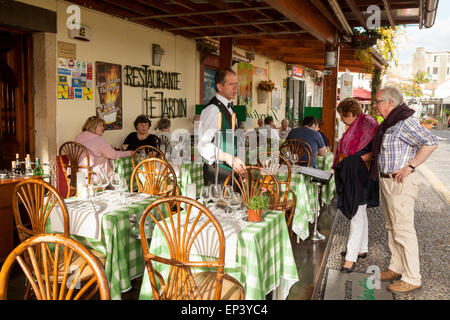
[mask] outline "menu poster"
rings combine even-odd
[[[92,63],[90,63],[73,59],[58,58],[57,75],[57,85],[58,99],[63,100],[71,100],[75,99],[82,100],[92,100]],[[80,87],[86,88],[88,92],[91,92],[90,99],[86,99],[83,95],[83,91]]]
[[[121,65],[96,61],[96,77],[95,81],[96,91],[96,111],[97,115],[104,119],[106,123],[105,130],[117,130],[122,128],[122,90],[121,69]]]

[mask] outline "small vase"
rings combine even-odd
[[[261,214],[262,210],[260,209],[248,209],[248,221],[251,222],[257,222],[261,221]]]

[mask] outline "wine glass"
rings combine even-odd
[[[101,187],[102,183],[100,175],[96,174],[95,173],[92,177],[91,182],[94,188],[94,197],[98,196],[97,195],[97,192],[100,187]]]
[[[121,203],[125,202],[124,201],[124,192],[126,192],[127,188],[127,182],[125,178],[125,177],[118,175],[120,174],[115,174],[118,176],[119,181],[118,190],[120,198]]]
[[[236,219],[236,210],[240,208],[243,201],[241,194],[238,192],[233,192],[231,196],[231,199],[229,205],[233,210],[233,215]]]
[[[225,213],[230,213],[229,206],[230,202],[232,199],[232,195],[234,192],[232,186],[228,185],[226,186],[224,186],[223,189],[222,199],[224,200],[227,205],[225,209]]]
[[[208,202],[211,200],[211,196],[210,187],[208,186],[202,186],[201,189],[201,193],[200,198],[204,205],[207,206]]]
[[[292,153],[291,156],[290,161],[291,159],[292,165],[296,165],[298,162],[299,161],[298,156],[296,153]]]
[[[100,171],[98,174],[100,181],[100,186],[103,191],[105,191],[107,186],[109,185],[108,177],[107,176],[104,171]]]
[[[291,164],[291,160],[290,158],[291,154],[289,150],[285,149],[287,150],[284,150],[283,154],[285,158],[289,163],[290,164]]]
[[[223,186],[214,184],[210,186],[211,195],[211,199],[212,199],[214,203],[216,208],[218,208],[217,204],[222,198],[222,187]]]

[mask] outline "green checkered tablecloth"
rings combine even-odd
[[[296,264],[294,259],[290,240],[284,217],[281,211],[270,211],[263,214],[264,221],[256,223],[250,223],[243,229],[239,233],[237,237],[236,256],[236,262],[234,266],[230,267],[225,266],[225,272],[239,281],[244,287],[247,300],[264,300],[266,295],[279,286],[281,299],[286,299],[290,288],[295,282],[299,281]],[[155,230],[153,234],[153,238],[150,245],[150,252],[168,258],[169,254],[167,245],[160,232]],[[145,272],[142,283],[140,295],[140,299],[152,299],[152,292],[147,271]],[[167,275],[169,268],[165,265],[154,263],[154,267],[161,273]],[[199,272],[204,270],[195,270]]]
[[[103,253],[106,257],[105,268],[106,277],[110,286],[111,299],[116,300],[121,300],[121,293],[131,289],[131,280],[141,275],[143,271],[143,260],[141,244],[139,240],[132,237],[130,231],[130,216],[134,214],[141,215],[147,206],[157,198],[155,197],[139,201],[103,215],[102,222],[102,239],[98,240],[74,235],[72,237],[88,247]]]
[[[304,241],[309,235],[309,228],[308,223],[314,223],[314,215],[316,208],[316,196],[317,188],[316,184],[312,183],[310,178],[298,173],[292,173],[291,178],[291,188],[296,195],[297,199],[295,211],[292,226],[292,230]],[[332,197],[333,199],[335,186],[334,175],[328,184],[323,186],[321,192],[321,200],[323,203],[330,204]],[[324,156],[318,156],[316,160],[318,168],[327,171],[332,171],[331,167],[334,158],[332,153],[328,153]],[[277,178],[283,179],[287,179],[287,173],[285,174],[276,174]]]
[[[188,184],[195,184],[197,197],[201,196],[200,195],[201,187],[203,184],[203,162],[195,162],[191,163],[181,163],[181,176],[177,175],[178,184],[180,188],[182,196],[187,196],[187,188]],[[114,167],[115,171],[125,178],[127,182],[127,189],[129,189],[130,182],[133,169],[131,157],[123,157],[125,158],[114,159]]]

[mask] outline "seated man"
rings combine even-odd
[[[281,123],[281,126],[279,130],[279,134],[281,139],[286,139],[291,129],[289,126],[289,121],[287,119],[283,119]]]
[[[323,156],[325,155],[327,150],[321,135],[315,130],[318,125],[318,120],[311,116],[310,116],[303,119],[302,127],[293,129],[290,132],[287,138],[287,140],[297,139],[305,141],[311,148],[312,155],[311,156],[311,167],[316,167],[316,154]],[[299,160],[307,160],[303,158]]]

